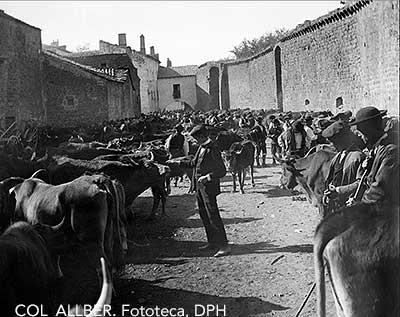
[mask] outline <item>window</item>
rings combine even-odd
[[[181,98],[180,85],[181,84],[174,84],[173,87],[173,97],[174,99],[178,99]]]
[[[342,97],[338,97],[336,100],[336,108],[339,108],[343,106],[343,99]]]
[[[76,108],[77,104],[77,98],[73,95],[66,95],[63,100],[62,106],[63,104],[64,109],[68,110],[72,110]]]
[[[307,98],[305,101],[305,106],[307,106],[311,103],[310,102]]]

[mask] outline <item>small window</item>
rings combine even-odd
[[[338,97],[336,100],[336,108],[341,108],[339,107],[343,106],[343,101],[342,97]]]
[[[307,98],[305,101],[305,106],[307,106],[311,103],[310,102]]]
[[[181,98],[180,85],[181,84],[174,84],[173,87],[173,97],[174,99],[178,99]]]
[[[73,95],[66,95],[63,100],[63,105],[64,109],[68,110],[72,110],[76,108],[77,104],[77,98]]]

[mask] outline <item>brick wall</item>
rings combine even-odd
[[[41,33],[40,29],[31,26],[8,15],[0,10],[0,79],[0,117],[16,118],[20,124],[23,120],[36,119],[42,121],[44,118],[44,111],[42,105],[42,97],[41,93],[42,87],[40,78],[41,70],[40,63]],[[0,120],[2,126],[5,126],[5,120]]]

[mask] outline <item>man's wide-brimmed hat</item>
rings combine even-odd
[[[372,119],[385,116],[387,112],[387,110],[380,110],[374,107],[370,106],[369,107],[365,107],[361,109],[356,113],[355,120],[350,123],[351,125],[355,125]]]

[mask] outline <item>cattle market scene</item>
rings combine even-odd
[[[317,317],[400,317],[399,170],[399,2],[395,0],[343,0],[339,1],[98,1],[82,2],[0,1],[0,316],[108,316],[263,317],[268,316]]]

